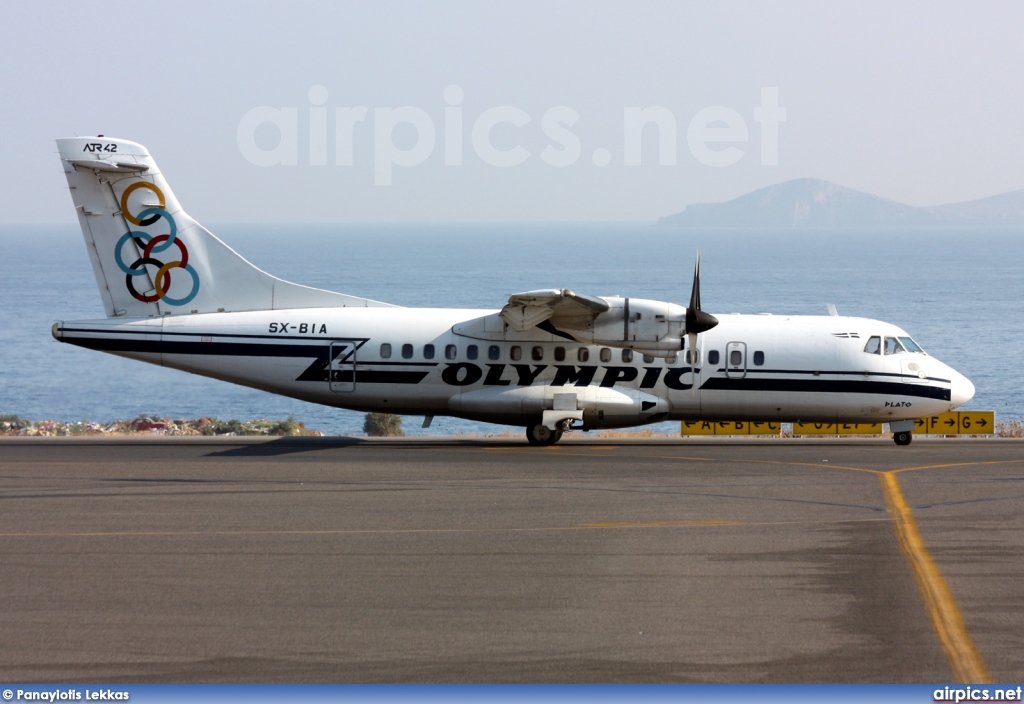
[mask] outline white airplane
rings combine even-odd
[[[100,136],[56,141],[107,315],[105,319],[55,323],[52,334],[60,341],[339,408],[425,416],[425,428],[434,416],[447,415],[485,422],[524,426],[531,445],[557,443],[564,431],[630,427],[667,420],[727,420],[889,423],[897,445],[909,444],[915,420],[962,406],[974,396],[974,386],[962,375],[928,354],[901,328],[877,320],[832,316],[710,315],[700,309],[698,257],[689,306],[643,299],[582,295],[563,288],[513,294],[500,310],[407,308],[282,281],[253,266],[184,212],[145,146]]]

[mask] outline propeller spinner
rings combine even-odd
[[[696,386],[695,371],[697,335],[715,327],[720,322],[713,316],[700,310],[700,254],[698,249],[696,261],[691,298],[686,313],[685,327],[689,341],[689,346],[687,354],[690,362],[694,393]]]

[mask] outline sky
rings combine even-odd
[[[968,200],[1024,188],[1024,51],[1020,44],[1024,2],[586,2],[582,1],[369,2],[52,2],[0,3],[0,127],[6,141],[0,174],[0,224],[75,222],[53,138],[102,134],[146,144],[189,214],[205,223],[653,221],[693,203],[723,201],[790,178],[816,177],[919,207]]]

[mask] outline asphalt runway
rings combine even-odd
[[[532,448],[517,440],[469,441],[310,439],[50,439],[0,438],[0,681],[21,682],[888,682],[1019,681],[1024,665],[1024,441],[917,439],[907,448],[885,440],[792,440],[566,441],[552,448]]]

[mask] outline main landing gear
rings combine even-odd
[[[909,431],[905,431],[903,432],[898,432],[894,433],[893,437],[894,441],[897,445],[904,446],[909,445],[912,440],[912,433]]]
[[[537,446],[548,446],[557,443],[561,438],[563,433],[559,430],[553,430],[543,424],[537,424],[526,427],[526,433],[527,439],[530,445]]]
[[[562,437],[564,432],[570,432],[573,428],[573,418],[568,418],[558,422],[558,430],[553,430],[543,423],[527,426],[526,431],[526,435],[529,443],[534,446],[549,446],[558,442]]]

